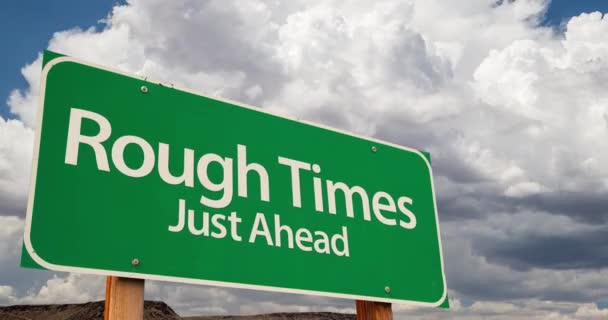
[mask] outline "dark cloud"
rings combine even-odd
[[[524,271],[533,268],[556,269],[600,269],[608,266],[608,226],[592,231],[581,231],[569,234],[541,235],[523,235],[509,240],[480,239],[474,243],[473,247],[477,254],[483,256],[490,262],[508,266],[516,270]]]
[[[468,219],[480,219],[493,212],[502,212],[506,209],[505,205],[493,197],[479,194],[472,193],[472,194],[459,195],[452,197],[444,197],[440,194],[438,194],[437,204],[440,215],[442,221],[450,221]]]
[[[577,222],[592,225],[608,225],[608,193],[590,192],[572,192],[568,191],[548,192],[521,197],[512,197],[502,196],[493,188],[492,184],[461,184],[460,189],[473,188],[473,191],[459,193],[452,196],[445,196],[438,193],[438,205],[443,213],[448,218],[483,218],[490,214],[499,213],[542,212],[569,217]]]
[[[21,199],[13,195],[7,195],[0,192],[0,216],[14,216],[25,217],[26,210],[27,204],[27,199],[21,198]]]
[[[579,221],[591,224],[603,224],[608,223],[608,192],[582,192],[561,191],[557,192],[550,192],[533,195],[523,198],[516,204],[540,211],[548,212],[565,215]]]
[[[462,134],[459,130],[453,129],[445,131],[436,128],[437,124],[422,123],[410,120],[402,115],[396,114],[385,114],[381,123],[376,128],[376,136],[384,140],[397,144],[406,146],[431,153],[432,166],[435,176],[443,176],[456,183],[473,183],[486,182],[490,180],[471,163],[466,161],[459,152],[458,147],[454,144]]]

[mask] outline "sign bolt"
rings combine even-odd
[[[147,86],[141,86],[140,89],[142,93],[147,93],[148,91],[148,90]]]
[[[131,262],[132,266],[136,267],[140,265],[140,263],[139,259],[135,258],[133,258]]]
[[[375,153],[377,152],[377,147],[376,146],[372,146],[371,149],[372,152]]]
[[[384,288],[384,290],[388,295],[390,292],[390,288],[391,287],[387,286]]]

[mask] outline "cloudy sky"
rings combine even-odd
[[[40,52],[46,49],[223,97],[411,147],[432,152],[451,309],[447,311],[394,306],[397,319],[608,319],[608,93],[608,16],[608,3],[604,0],[593,1],[405,0],[364,1],[312,0],[190,1],[135,0],[124,2],[67,0],[63,1],[4,1],[0,13],[0,31],[4,40],[0,92],[5,102],[0,105],[0,304],[83,302],[103,297],[105,279],[93,276],[20,269],[19,263],[34,136],[41,64]],[[354,312],[353,301],[251,291],[147,282],[146,298],[164,300],[182,314],[245,314],[266,312],[323,310]]]

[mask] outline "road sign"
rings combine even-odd
[[[25,234],[25,248],[37,264],[52,270],[319,295],[386,302],[439,306],[446,298],[446,288],[431,168],[425,156],[416,150],[277,115],[256,108],[200,94],[84,63],[67,56],[49,60],[43,68],[39,121]]]

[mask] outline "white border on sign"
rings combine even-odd
[[[443,279],[443,293],[440,299],[434,303],[354,295],[317,291],[236,283],[146,274],[65,266],[49,263],[38,256],[32,245],[30,237],[33,205],[35,194],[35,189],[42,123],[47,75],[53,67],[64,62],[71,62],[100,69],[125,76],[166,86],[166,83],[151,81],[144,77],[129,74],[99,65],[89,63],[73,58],[65,56],[53,59],[46,64],[42,71],[39,104],[37,119],[38,126],[34,148],[32,169],[26,219],[24,241],[27,251],[35,262],[47,269],[55,271],[85,273],[106,276],[113,276],[173,282],[191,284],[198,284],[225,287],[310,295],[359,300],[363,300],[422,306],[437,307],[443,303],[447,295],[447,287],[444,266],[439,221],[435,196],[435,191],[431,166],[427,159],[420,151],[380,140],[361,136],[353,133],[274,113],[258,108],[225,99],[209,96],[183,88],[172,86],[172,88],[192,94],[246,108],[254,111],[268,114],[354,137],[390,146],[417,154],[423,159],[429,170],[436,221],[442,275]]]

